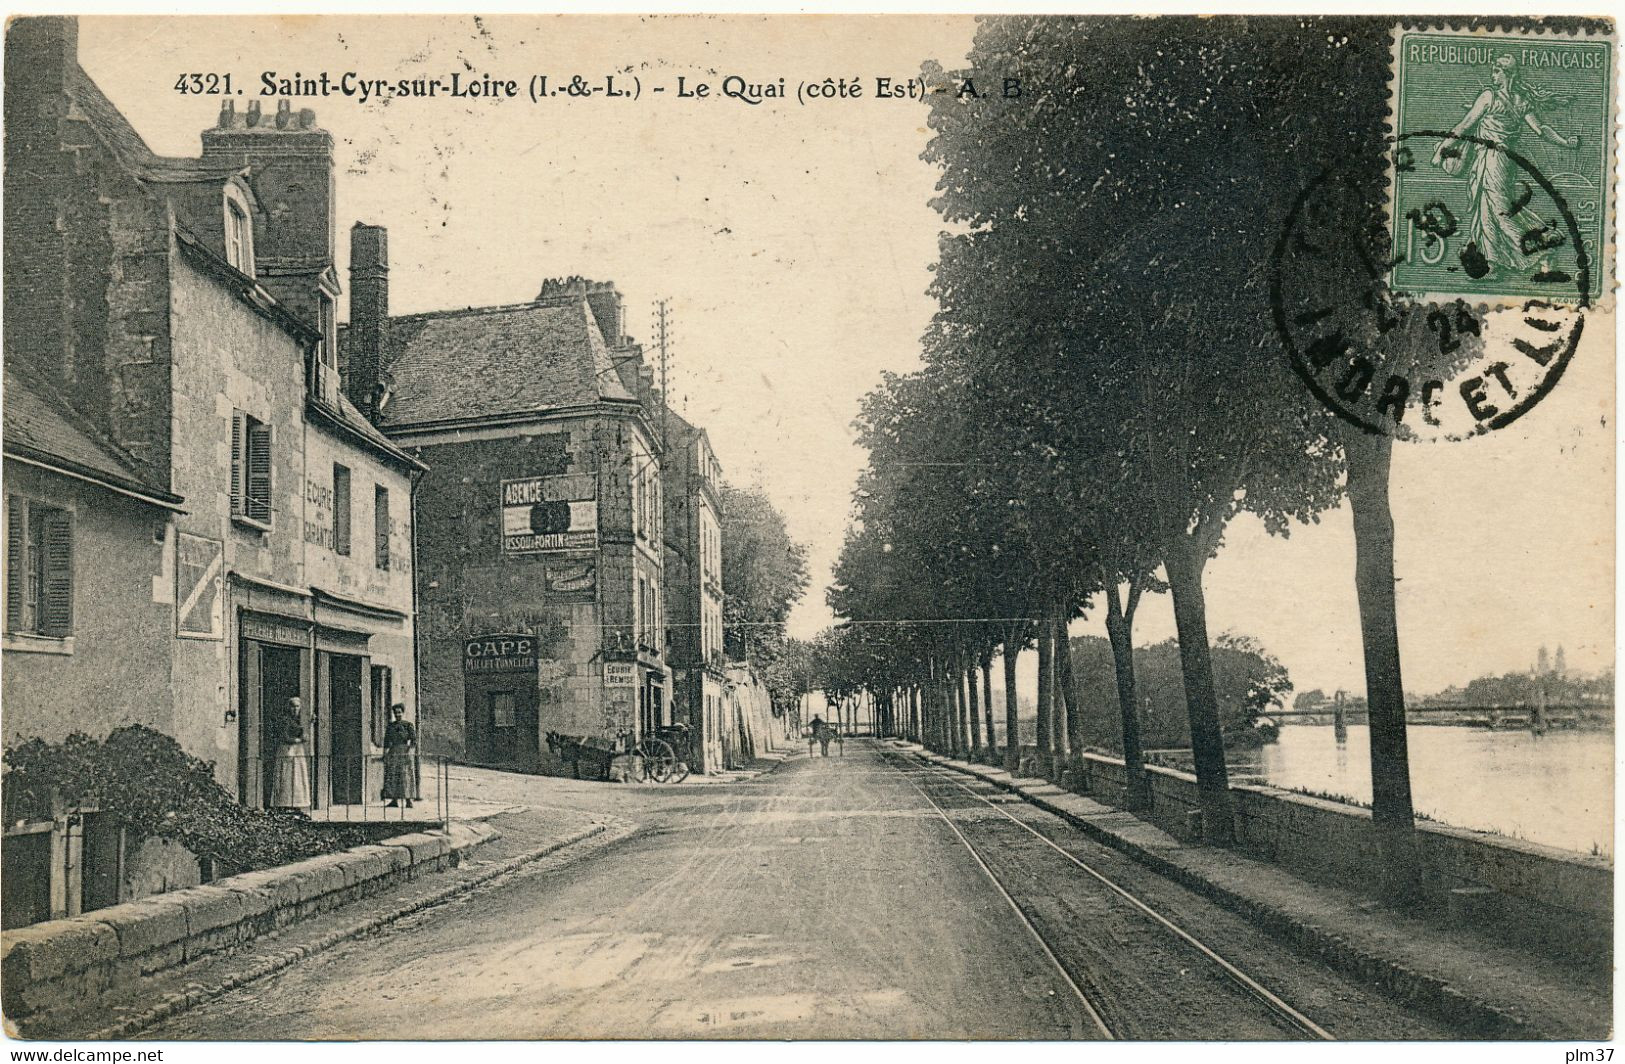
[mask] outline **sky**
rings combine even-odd
[[[637,78],[644,94],[624,98],[412,99],[298,98],[335,137],[340,274],[352,220],[389,227],[393,313],[528,301],[547,277],[577,275],[616,282],[626,297],[628,330],[647,343],[655,299],[669,298],[676,325],[669,370],[674,404],[709,432],[728,480],[765,489],[809,552],[812,586],[790,621],[793,634],[809,636],[832,621],[823,596],[850,514],[850,493],[864,460],[850,423],[882,372],[917,368],[940,220],[929,204],[937,173],[919,157],[929,137],[922,103],[874,98],[876,77],[910,78],[928,58],[959,67],[975,32],[970,17],[341,17],[84,19],[80,62],[160,154],[195,155],[220,99],[176,92],[181,73],[232,73],[240,110],[259,92],[261,74],[399,79],[488,75],[521,83],[544,73],[553,85]],[[1593,313],[1579,353],[1559,387],[1524,419],[1484,439],[1396,447],[1392,487],[1404,686],[1419,693],[1532,664],[1539,646],[1564,646],[1571,670],[1596,671],[1613,664],[1614,318]],[[1286,665],[1298,688],[1363,690],[1350,514],[1343,507],[1279,540],[1246,516],[1234,523],[1206,578],[1210,631],[1251,634]],[[1161,595],[1142,604],[1136,641],[1155,642],[1173,636],[1171,604]],[[863,97],[797,103],[796,85],[829,78],[861,81]],[[790,93],[755,106],[719,96],[726,77]],[[711,97],[678,97],[677,78],[711,85]],[[1104,633],[1100,616],[1076,621],[1073,634]]]

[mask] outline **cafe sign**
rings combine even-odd
[[[501,482],[502,550],[507,556],[596,548],[598,535],[597,483],[594,475],[575,474],[505,480]]]
[[[464,672],[481,673],[535,670],[537,664],[535,637],[527,633],[511,633],[486,635],[465,640],[463,660]]]

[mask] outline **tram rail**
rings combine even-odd
[[[908,758],[906,763],[921,770],[917,772],[906,771],[896,764],[903,759],[892,753],[885,755],[947,825],[1001,894],[1080,1000],[1086,1015],[1106,1039],[1116,1038],[1099,1005],[1088,994],[996,874],[986,858],[931,793],[921,786],[916,778],[920,774],[951,785],[1025,831],[1217,968],[1231,984],[1262,1005],[1283,1028],[1307,1040],[1335,1041],[1333,1035],[1171,918],[1104,872],[963,782],[954,773],[917,758]]]

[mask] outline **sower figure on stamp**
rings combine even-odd
[[[1541,266],[1545,245],[1528,246],[1527,235],[1544,231],[1548,224],[1529,208],[1527,192],[1520,197],[1520,176],[1517,163],[1506,153],[1461,139],[1444,139],[1434,153],[1432,163],[1454,176],[1468,166],[1469,211],[1465,236],[1489,265],[1497,270],[1518,272]],[[1561,148],[1578,148],[1579,137],[1562,137],[1532,109],[1552,98],[1553,94],[1521,83],[1513,55],[1501,55],[1491,69],[1492,84],[1480,93],[1463,119],[1450,131],[1454,138],[1475,137],[1500,147],[1515,149],[1519,137],[1528,131]]]
[[[289,699],[283,734],[274,760],[271,805],[278,808],[307,809],[311,807],[311,792],[304,738],[301,700],[297,696]]]
[[[397,807],[402,800],[409,809],[418,797],[417,762],[417,739],[415,727],[404,719],[405,705],[397,702],[391,708],[392,719],[386,729],[384,740],[384,775],[382,796],[388,800],[387,807]]]

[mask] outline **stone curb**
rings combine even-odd
[[[1377,989],[1387,996],[1416,1007],[1448,1023],[1471,1030],[1478,1036],[1500,1040],[1563,1040],[1571,1034],[1545,1030],[1495,1004],[1475,998],[1441,978],[1414,971],[1399,962],[1356,945],[1347,938],[1255,898],[1245,896],[1032,793],[1017,779],[1003,780],[984,773],[981,766],[950,760],[920,748],[910,750],[925,761],[987,782],[1067,821],[1091,839],[1118,851],[1184,887],[1193,890],[1255,924],[1271,936]]]
[[[455,864],[463,854],[499,835],[490,825],[454,823],[443,834],[412,833],[384,841],[121,904],[71,918],[46,922],[6,932],[0,962],[0,985],[6,1017],[13,1023],[92,1003],[114,988],[253,940],[315,914],[376,893],[400,881]]]
[[[590,827],[496,865],[468,879],[457,882],[400,908],[336,929],[313,942],[271,954],[216,984],[191,986],[168,995],[153,1007],[83,1036],[87,1040],[127,1040],[146,1028],[176,1017],[239,988],[283,970],[307,958],[350,940],[384,928],[400,920],[441,903],[552,854],[605,832],[606,824],[595,824]]]

